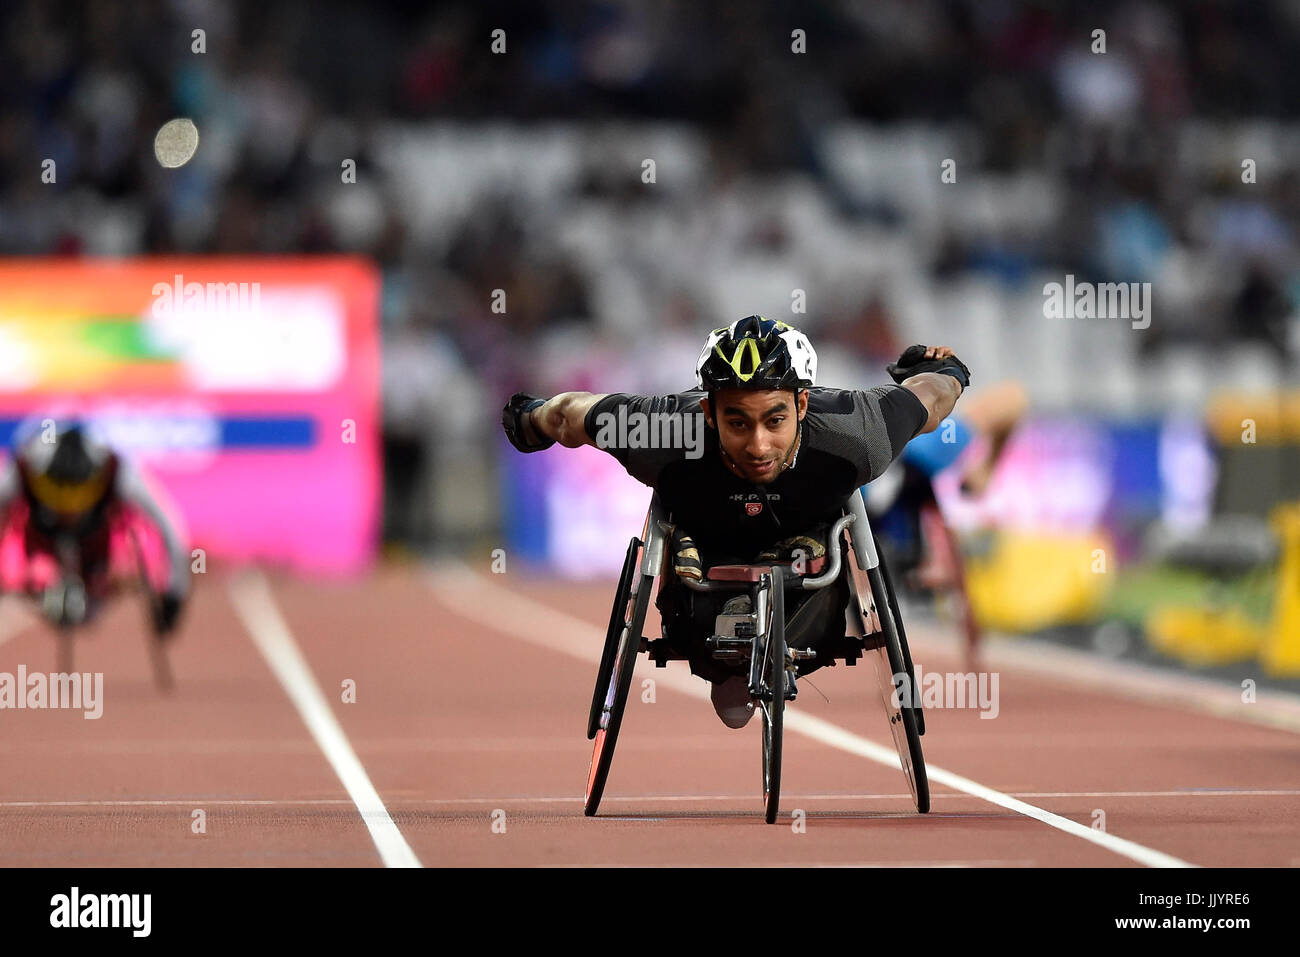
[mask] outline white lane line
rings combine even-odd
[[[501,587],[457,561],[426,568],[426,579],[444,605],[456,614],[496,630],[596,664],[604,641],[603,631],[591,623]],[[1065,818],[927,762],[929,780],[1017,812],[1146,866],[1189,867],[1194,865],[1172,856]],[[821,719],[790,708],[785,719],[786,727],[838,749],[902,770],[896,752]],[[708,699],[707,683],[681,671],[657,671],[657,684],[702,699]],[[502,623],[512,620],[528,622],[528,627],[511,630]],[[482,593],[487,600],[475,600],[474,591]]]
[[[422,866],[393,821],[332,711],[274,602],[267,580],[259,573],[250,573],[233,580],[229,586],[232,603],[256,646],[265,659],[346,790],[361,816],[386,867],[418,867]]]
[[[1006,867],[1029,867],[1038,866],[1033,859],[1025,860],[971,860],[922,862],[911,862],[901,865],[896,861],[875,861],[822,863],[812,862],[785,862],[771,863],[766,861],[748,862],[728,862],[726,867],[753,868],[840,869],[844,868],[881,869],[897,870],[902,866],[909,868],[927,868],[936,869]],[[598,867],[616,869],[670,867],[675,865],[654,865],[601,862]],[[589,868],[594,865],[587,863],[569,864],[549,862],[531,867],[556,868]],[[606,820],[620,820],[617,818],[602,818]],[[643,820],[638,818],[630,819],[621,820]]]
[[[1033,859],[1009,860],[988,859],[973,859],[969,860],[927,861],[910,861],[901,866],[897,860],[889,861],[871,861],[825,862],[802,864],[798,861],[790,862],[769,863],[764,861],[730,864],[726,866],[766,868],[796,868],[837,869],[844,868],[889,869],[894,870],[904,866],[908,868],[950,869],[961,868],[1020,867],[1024,868],[1038,866]]]
[[[1090,827],[1048,811],[927,762],[926,767],[929,780],[966,793],[1007,809],[1013,810],[1148,866],[1159,867],[1191,867],[1188,862],[1129,840]],[[822,719],[798,712],[787,715],[786,725],[833,746],[901,769],[896,752],[861,737]]]
[[[350,799],[238,799],[193,797],[185,799],[22,801],[0,801],[0,808],[89,807],[158,807],[207,805],[218,806],[354,806]],[[1284,789],[1208,789],[1191,791],[1091,791],[1069,792],[1006,792],[1016,798],[1083,798],[1154,797],[1177,798],[1262,796],[1300,796],[1300,790]],[[582,804],[582,797],[571,796],[514,796],[439,798],[389,798],[389,805],[427,805],[438,806],[522,804]],[[721,795],[715,794],[605,796],[601,802],[648,803],[753,802],[754,794]],[[910,800],[910,793],[889,793],[783,794],[791,801],[807,801]],[[932,800],[965,800],[971,796],[961,793],[933,793]]]

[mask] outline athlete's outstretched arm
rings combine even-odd
[[[918,397],[928,411],[927,421],[919,434],[931,432],[952,412],[957,400],[964,390],[962,383],[951,375],[937,372],[922,372],[904,379],[900,384]],[[948,346],[928,347],[924,355],[924,360],[941,360],[955,355]]]
[[[962,384],[950,376],[937,373],[922,373],[903,381],[902,386],[915,394],[926,407],[928,414],[927,422],[919,434],[931,432],[937,429],[942,420],[950,414],[963,390]]]
[[[585,419],[590,408],[606,395],[581,392],[565,392],[557,395],[546,401],[526,416],[526,428],[532,428],[536,434],[554,440],[565,447],[574,448],[587,444],[594,444],[594,439],[586,434]]]
[[[503,430],[513,445],[522,452],[534,452],[548,448],[556,442],[571,448],[595,443],[585,430],[585,417],[593,405],[607,396],[582,392],[565,392],[546,400],[524,393],[517,393],[510,398],[502,412]]]

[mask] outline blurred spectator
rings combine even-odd
[[[437,534],[419,497],[432,464],[427,423],[451,378],[494,396],[515,387],[685,389],[696,349],[708,329],[756,311],[806,325],[835,375],[859,382],[911,340],[966,342],[982,377],[1013,374],[995,337],[1014,342],[1055,403],[1103,401],[1107,395],[1052,370],[1036,276],[1154,283],[1158,319],[1140,340],[1109,331],[1113,365],[1157,352],[1253,338],[1286,357],[1295,344],[1300,155],[1290,148],[1300,107],[1300,75],[1285,68],[1300,52],[1300,17],[1294,4],[1119,0],[1109,4],[819,0],[793,10],[775,2],[575,0],[453,2],[436,6],[276,0],[142,0],[117,4],[17,0],[0,8],[0,51],[11,72],[0,91],[0,252],[13,255],[268,254],[352,252],[372,257],[385,269],[385,315],[385,429],[394,533]],[[200,151],[183,169],[162,170],[152,158],[152,133],[175,115],[191,115],[200,130]],[[44,160],[55,161],[57,181],[41,181]],[[206,51],[193,52],[193,30],[205,30]],[[1105,29],[1105,53],[1094,52],[1093,30]],[[506,53],[492,52],[495,29],[503,29]],[[356,163],[355,183],[340,177],[346,159]]]

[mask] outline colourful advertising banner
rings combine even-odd
[[[78,415],[115,447],[136,461],[167,491],[188,526],[193,543],[213,556],[263,560],[328,574],[358,572],[374,557],[380,517],[378,273],[367,261],[350,257],[313,258],[164,258],[128,260],[0,261],[0,443],[7,447],[22,421]]]

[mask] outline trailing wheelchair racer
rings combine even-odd
[[[157,502],[153,491],[137,468],[92,436],[82,423],[47,421],[20,428],[11,458],[0,465],[0,593],[18,594],[32,601],[57,634],[59,672],[75,671],[74,643],[78,635],[113,598],[132,591],[143,598],[148,623],[147,646],[156,685],[166,691],[174,683],[166,649],[188,594],[188,556],[175,523]]]

